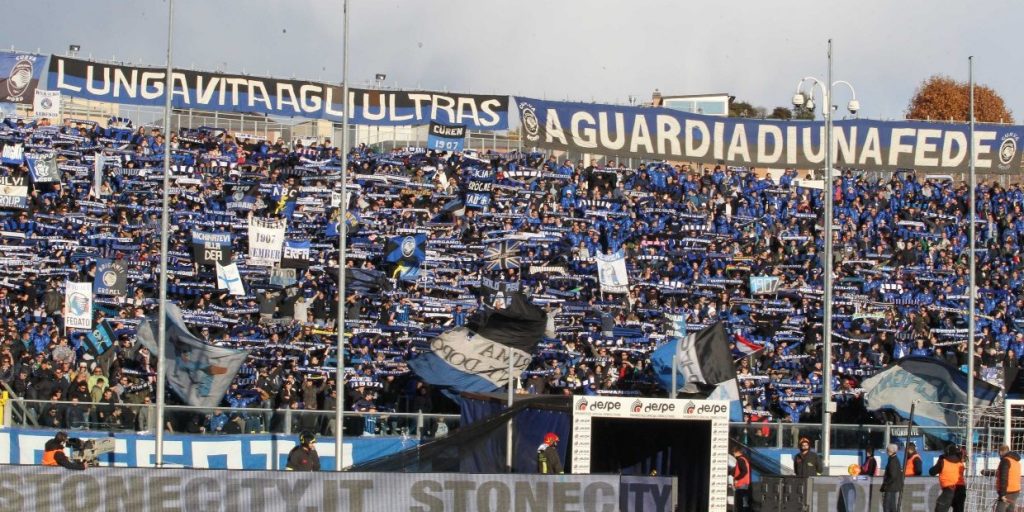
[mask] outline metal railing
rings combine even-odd
[[[793,423],[777,421],[769,423],[746,422],[738,423],[730,423],[730,436],[751,447],[778,448],[797,448],[801,438],[808,438],[814,445],[818,445],[822,437],[822,425],[818,423]],[[868,446],[874,447],[878,452],[895,439],[907,439],[907,425],[888,424],[832,424],[831,450],[844,449],[861,450]],[[923,427],[914,426],[909,433],[911,438],[924,438],[927,444],[931,438],[945,437],[941,433],[948,432],[953,436],[962,436],[965,430],[961,427]],[[935,449],[942,449],[941,442],[933,446],[918,446],[918,450]],[[924,436],[925,429],[931,436]]]
[[[212,408],[178,405],[166,405],[164,419],[170,433],[205,434],[246,434],[273,433],[294,434],[307,430],[323,435],[333,435],[336,427],[333,410],[246,408],[217,407]],[[17,399],[7,402],[15,408],[9,426],[51,428],[74,430],[96,430],[112,432],[144,432],[153,430],[156,419],[156,404],[105,403]],[[343,411],[343,419],[346,436],[409,436],[421,438],[440,436],[459,427],[460,415],[454,414]]]

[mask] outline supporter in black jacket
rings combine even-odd
[[[903,472],[903,466],[897,455],[897,446],[894,444],[889,444],[886,449],[888,457],[882,484],[880,489],[883,494],[883,512],[897,512],[897,505],[899,494],[902,490],[904,477]]]
[[[816,452],[810,450],[810,441],[806,438],[801,438],[799,444],[800,448],[800,452],[794,455],[794,474],[797,476],[806,477],[819,476],[822,472],[822,464],[820,459]]]

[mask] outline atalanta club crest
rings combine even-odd
[[[521,120],[524,131],[525,131],[527,140],[532,141],[537,141],[540,137],[540,130],[539,121],[536,115],[535,109],[530,103],[520,103],[519,108],[521,112]]]
[[[21,101],[25,92],[27,91],[31,83],[33,75],[33,63],[31,59],[23,57],[15,63],[10,72],[6,82],[8,96],[7,101]]]
[[[1004,170],[1009,170],[1017,156],[1018,148],[1018,135],[1015,133],[1008,133],[1003,136],[998,152],[999,169]]]
[[[104,285],[109,288],[114,286],[117,281],[117,273],[113,271],[107,270],[109,271],[104,272],[101,279]]]
[[[414,236],[408,236],[403,239],[401,246],[401,250],[403,257],[407,258],[411,258],[415,252],[416,248],[416,241]]]

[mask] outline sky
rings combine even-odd
[[[833,39],[834,79],[851,82],[861,105],[861,118],[900,119],[920,82],[936,73],[967,80],[969,55],[975,56],[975,78],[1001,94],[1019,123],[1024,117],[1024,71],[1018,48],[1019,21],[1024,19],[1024,2],[1009,0],[860,0],[856,1],[722,0],[350,0],[350,85],[369,86],[377,73],[387,74],[385,86],[479,93],[493,93],[590,102],[627,103],[630,95],[647,101],[655,87],[665,95],[723,93],[768,109],[790,105],[798,80],[809,75],[825,80],[827,39]],[[337,82],[342,80],[343,18],[341,0],[174,0],[174,67]],[[79,56],[162,67],[167,61],[167,0],[41,0],[5,4],[5,22],[0,47],[65,54],[70,43],[82,46]],[[834,92],[835,103],[844,106],[851,96],[845,87]]]

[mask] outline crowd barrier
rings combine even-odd
[[[763,477],[753,487],[754,500],[762,512],[792,512],[825,511],[865,512],[881,510],[883,496],[880,489],[883,479],[879,477],[819,477],[807,478],[787,476],[783,477]],[[935,501],[941,490],[937,477],[908,477],[904,483],[901,512],[929,512],[934,509]]]
[[[128,510],[209,512],[224,511],[346,510],[351,512],[404,510],[427,512],[433,511],[472,510],[483,512],[524,512],[563,511],[612,512],[616,511],[655,512],[674,510],[673,479],[606,475],[568,475],[550,476],[532,475],[319,473],[152,469],[96,468],[82,472],[39,466],[6,466],[0,481],[0,510],[75,510],[79,512]]]
[[[164,436],[164,459],[166,467],[209,469],[270,470],[284,468],[288,453],[297,443],[297,436],[272,434],[234,435],[183,435],[169,434]],[[101,456],[100,465],[127,467],[153,467],[155,462],[155,434],[124,433],[108,434],[100,432],[72,431],[68,435],[84,439],[115,438],[115,452]],[[45,430],[14,429],[0,431],[0,464],[40,464],[45,442],[54,436],[55,431]],[[418,439],[407,437],[346,437],[344,441],[344,465],[347,466],[386,456],[419,444]],[[323,468],[333,468],[335,459],[334,437],[322,436],[316,445]]]

